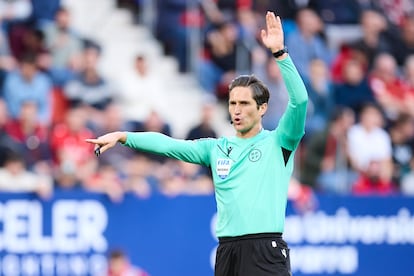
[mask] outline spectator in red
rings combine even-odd
[[[412,97],[409,97],[409,93],[398,73],[398,69],[396,61],[394,57],[387,53],[382,53],[375,58],[374,65],[369,77],[370,86],[377,101],[384,111],[385,111],[386,119],[391,120],[396,119],[399,114],[412,112],[409,107],[412,106]]]
[[[73,187],[91,177],[96,168],[96,160],[93,155],[93,147],[85,143],[85,139],[93,135],[92,131],[87,127],[87,121],[88,115],[86,109],[81,106],[74,106],[67,111],[65,123],[58,124],[53,128],[51,136],[51,147],[55,168],[55,176],[59,185],[62,187]]]
[[[351,127],[347,134],[348,153],[351,163],[353,169],[358,172],[358,178],[352,189],[354,193],[361,194],[376,191],[383,193],[387,193],[392,190],[391,177],[392,179],[392,147],[390,135],[383,127],[384,123],[384,118],[379,108],[372,104],[368,104],[363,107],[359,116],[359,122]]]
[[[19,146],[19,151],[22,156],[24,156],[25,165],[30,169],[46,169],[48,173],[50,173],[49,166],[50,153],[49,146],[49,142],[48,138],[49,134],[48,128],[41,124],[37,116],[38,110],[38,106],[36,102],[32,101],[26,101],[21,104],[20,112],[17,118],[9,120],[4,128],[8,134]]]
[[[389,195],[395,192],[394,186],[391,181],[383,178],[381,178],[381,169],[382,167],[379,161],[372,161],[364,173],[360,175],[358,179],[354,184],[352,188],[352,193],[355,195]]]
[[[357,63],[361,66],[362,73],[365,75],[368,73],[369,62],[368,57],[364,50],[360,48],[362,46],[355,45],[351,45],[343,44],[339,49],[337,54],[334,58],[331,69],[332,81],[337,84],[341,84],[345,81],[343,73],[344,73],[344,68],[349,61],[353,61]]]
[[[361,64],[364,71],[366,74],[372,68],[375,57],[381,53],[391,51],[391,46],[388,27],[386,19],[383,14],[382,14],[376,10],[370,9],[362,10],[359,21],[359,25],[361,29],[361,36],[359,39],[345,43],[340,47],[339,52],[336,56],[332,68],[332,73],[334,82],[339,83],[342,81],[342,69],[348,60],[352,59],[357,60]]]
[[[410,55],[410,57],[409,55],[405,61],[403,73],[403,80],[404,84],[408,90],[409,90],[411,95],[414,95],[414,54]]]

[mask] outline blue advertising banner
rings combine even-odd
[[[215,212],[215,201],[213,196],[185,196],[172,198],[157,196],[146,199],[139,199],[131,195],[126,196],[121,203],[113,203],[104,195],[73,191],[68,192],[57,192],[51,200],[43,201],[30,194],[0,194],[0,275],[57,275],[61,276],[92,275],[103,275],[107,264],[107,252],[114,248],[120,248],[126,251],[133,264],[141,267],[154,276],[212,276],[217,241],[214,236]],[[312,212],[298,213],[290,202],[288,206],[284,237],[291,247],[292,275],[397,275],[402,276],[414,275],[414,270],[411,264],[414,253],[414,199],[402,197],[339,197],[317,196],[318,208]]]
[[[318,196],[319,208],[313,212],[297,215],[291,204],[288,206],[284,237],[291,247],[292,271],[294,275],[356,275],[360,276],[381,275],[395,275],[404,276],[414,275],[414,269],[412,265],[412,256],[414,256],[414,198],[400,197],[340,197]]]

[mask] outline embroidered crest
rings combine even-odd
[[[223,158],[219,158],[216,162],[216,172],[218,176],[222,179],[225,179],[229,174],[231,168],[232,162],[230,159]]]
[[[249,154],[249,159],[251,162],[255,162],[259,160],[260,159],[262,154],[260,150],[256,149],[252,149]]]

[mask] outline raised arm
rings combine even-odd
[[[289,95],[289,101],[285,112],[279,122],[278,131],[277,129],[280,144],[288,150],[292,151],[296,148],[304,134],[306,114],[308,98],[307,92],[304,83],[295,66],[288,54],[284,44],[284,36],[281,21],[279,16],[275,16],[274,12],[268,12],[266,15],[266,30],[262,30],[261,33],[263,44],[270,49],[278,64]]]

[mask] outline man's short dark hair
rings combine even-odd
[[[229,87],[229,91],[233,90],[236,87],[250,87],[252,91],[253,97],[253,98],[256,102],[258,107],[265,103],[268,103],[270,94],[268,89],[263,82],[259,80],[256,76],[252,75],[241,75],[233,80],[230,84]]]

